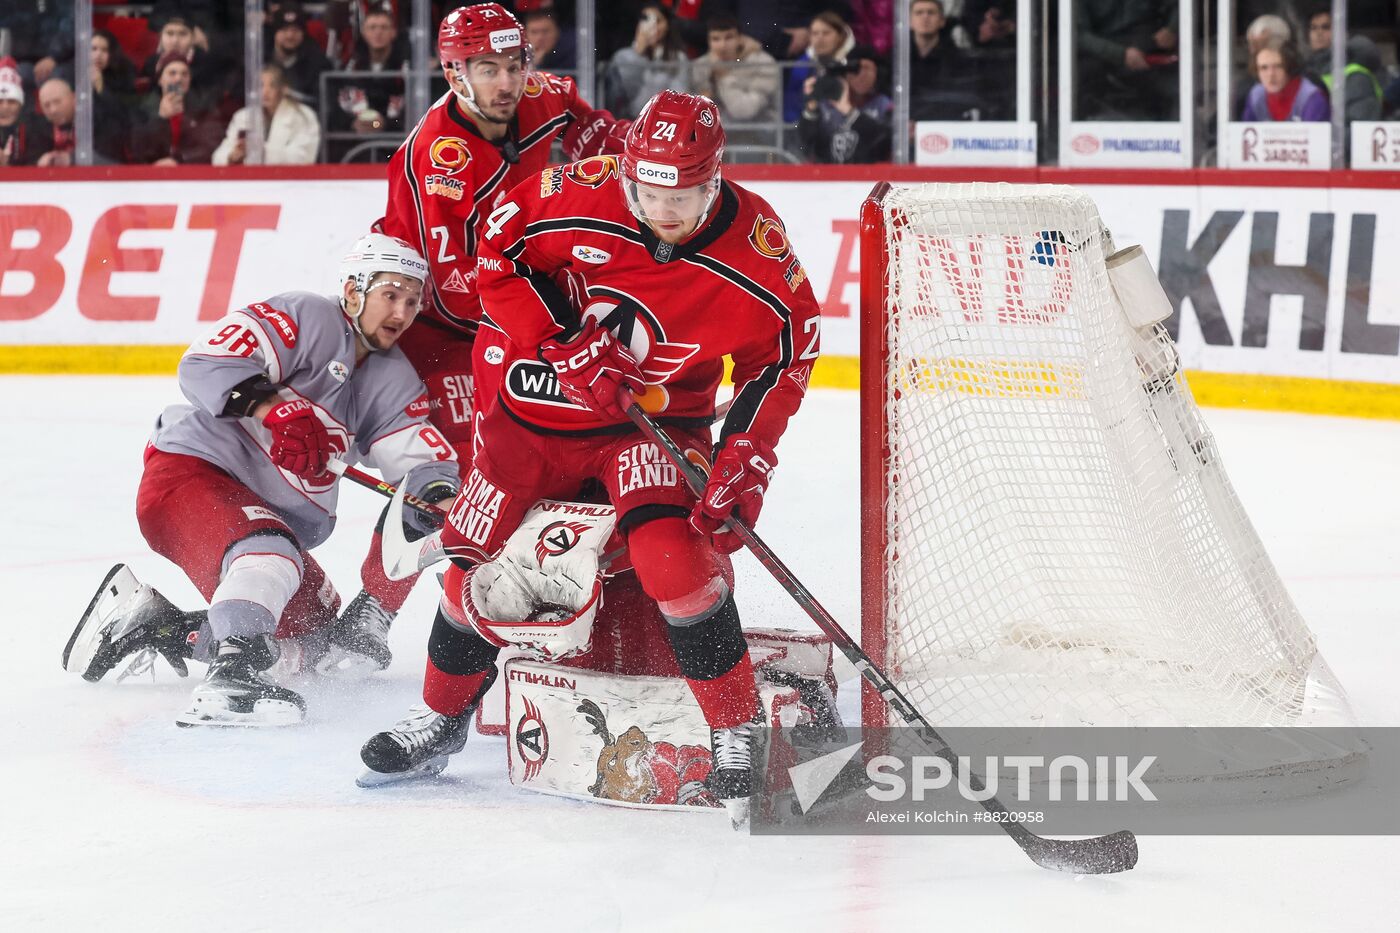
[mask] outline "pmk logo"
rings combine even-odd
[[[452,175],[457,174],[469,164],[471,158],[467,143],[463,139],[456,137],[440,137],[430,145],[429,156],[433,164],[447,174]]]

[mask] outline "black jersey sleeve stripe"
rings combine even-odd
[[[617,236],[635,243],[642,243],[642,237],[638,231],[625,225],[589,217],[581,217],[575,216],[536,221],[527,225],[525,233],[526,238],[547,233],[574,230],[596,232]]]
[[[555,129],[565,125],[573,118],[567,111],[556,116],[542,125],[519,141],[519,147],[522,151],[531,147],[539,142],[552,136]]]
[[[752,427],[769,395],[778,384],[783,372],[791,366],[793,359],[793,336],[790,317],[784,321],[784,325],[778,336],[780,351],[779,359],[766,367],[752,380],[740,387],[722,427],[719,441],[721,445],[733,434],[748,431]]]

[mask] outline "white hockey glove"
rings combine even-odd
[[[616,522],[612,507],[542,499],[535,504],[495,558],[469,569],[463,583],[462,604],[468,621],[483,638],[496,646],[521,648],[544,660],[556,661],[589,651],[594,617],[602,601],[603,568],[599,561]]]

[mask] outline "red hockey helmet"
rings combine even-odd
[[[631,126],[626,138],[621,163],[628,206],[639,219],[646,220],[645,206],[640,203],[639,190],[707,188],[701,217],[708,212],[718,193],[725,138],[717,106],[707,97],[665,89],[650,99]]]
[[[445,64],[465,63],[470,58],[481,55],[508,52],[518,49],[525,53],[526,44],[522,27],[513,15],[499,3],[483,3],[458,8],[449,13],[440,24],[438,32],[438,52],[440,60]]]

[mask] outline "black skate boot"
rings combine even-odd
[[[126,565],[117,564],[108,574],[89,603],[63,651],[63,667],[91,682],[98,681],[125,659],[132,658],[119,675],[118,680],[152,670],[156,654],[164,657],[181,677],[189,676],[185,661],[193,655],[193,643],[190,637],[204,623],[206,612],[184,613],[149,586],[140,583]]]
[[[445,768],[451,755],[462,750],[467,740],[471,718],[477,708],[474,703],[460,716],[445,716],[425,706],[414,707],[406,718],[397,723],[393,729],[373,735],[362,748],[361,757],[368,769],[355,782],[362,787],[372,787],[440,774]]]
[[[315,669],[324,676],[343,677],[356,677],[386,669],[391,664],[392,656],[388,643],[389,627],[397,615],[383,607],[377,598],[362,590],[347,606],[340,617],[330,628],[328,651],[315,663]]]
[[[749,823],[750,801],[753,791],[752,770],[759,730],[756,722],[747,722],[734,727],[711,730],[712,758],[712,770],[707,780],[708,788],[723,804],[735,829],[744,829]]]
[[[210,664],[204,681],[193,690],[190,708],[175,718],[179,726],[248,726],[259,727],[296,725],[304,721],[306,704],[300,695],[264,679],[260,674],[277,660],[275,642],[264,635],[250,638],[235,637],[220,641],[217,655]]]

